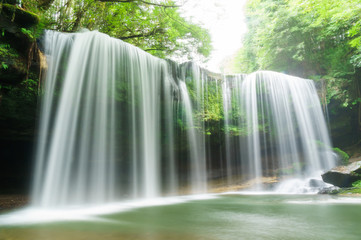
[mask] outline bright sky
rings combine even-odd
[[[220,72],[220,62],[228,56],[230,56],[237,52],[242,46],[242,37],[246,31],[246,27],[243,10],[246,0],[178,0],[179,3],[183,4],[181,10],[186,17],[190,17],[194,23],[198,23],[209,30],[211,35],[213,48],[210,61],[205,66],[206,68],[214,72]]]

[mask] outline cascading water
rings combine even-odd
[[[201,69],[191,64],[176,65],[154,57],[128,44],[97,32],[86,32],[74,34],[66,34],[49,31],[45,34],[45,50],[49,66],[46,77],[39,129],[39,138],[32,201],[35,206],[50,207],[104,203],[124,199],[153,198],[169,194],[179,194],[183,188],[193,193],[205,193],[209,187],[207,180],[223,177],[231,185],[233,176],[244,176],[250,179],[274,174],[278,171],[293,170],[295,175],[309,176],[315,172],[332,167],[333,163],[326,146],[330,146],[325,123],[314,86],[311,81],[269,72],[260,72],[249,75],[227,76],[218,80],[210,77]]]
[[[240,121],[241,117],[238,113],[240,113],[239,104],[241,102],[240,95],[240,91],[242,82],[246,75],[237,75],[233,76],[224,76],[224,80],[222,86],[224,124],[225,151],[225,161],[227,180],[227,184],[232,184],[232,176],[239,176],[242,174],[241,169],[241,153],[242,145],[240,144],[241,136],[242,136],[237,130],[242,128]],[[234,114],[237,117],[233,117]]]
[[[225,117],[225,124],[230,126],[238,124],[240,132],[236,140],[241,144],[237,147],[229,141],[230,136],[226,133],[226,144],[227,152],[231,156],[238,152],[236,161],[240,161],[242,175],[252,179],[258,179],[260,184],[255,185],[255,189],[262,189],[261,178],[265,176],[272,176],[289,175],[302,178],[311,176],[315,177],[320,176],[321,171],[332,168],[335,164],[333,154],[329,147],[331,145],[316,90],[312,81],[273,72],[258,72],[245,76],[239,76],[237,84],[233,83],[234,79],[226,80],[223,85],[224,107],[225,116],[232,115],[231,98],[241,108],[234,111],[241,113],[241,117],[234,119],[237,123],[231,123],[229,118]]]
[[[249,172],[253,172],[256,177],[260,178],[263,174],[262,170],[268,170],[277,169],[283,171],[292,171],[292,176],[315,176],[323,169],[328,169],[332,167],[334,163],[331,151],[318,146],[319,141],[327,146],[331,146],[325,122],[322,113],[317,93],[312,81],[270,72],[261,72],[250,75],[246,78],[242,85],[242,103],[247,117],[246,125],[251,132],[248,136],[247,147],[248,159],[253,159],[249,167]]]
[[[46,79],[45,94],[40,125],[40,134],[33,197],[34,203],[43,206],[81,204],[85,202],[98,203],[113,201],[120,198],[157,197],[161,193],[160,164],[160,134],[161,130],[160,109],[161,96],[169,94],[169,81],[164,82],[167,69],[166,61],[161,61],[129,45],[96,32],[88,32],[77,34],[62,34],[48,31],[45,38],[46,51],[49,61],[48,75]]]

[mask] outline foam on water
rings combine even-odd
[[[277,193],[298,193],[306,191],[302,182],[334,166],[334,159],[326,126],[316,89],[312,81],[273,72],[262,71],[246,75],[225,76],[217,78],[210,77],[206,71],[191,63],[175,64],[155,57],[133,46],[98,32],[86,32],[69,34],[47,31],[45,35],[45,52],[49,66],[44,86],[33,188],[31,196],[31,206],[40,209],[61,209],[82,206],[104,205],[116,202],[150,202],[163,196],[184,194],[181,187],[194,194],[202,194],[208,191],[208,180],[214,178],[221,179],[232,185],[232,178],[259,179],[265,176],[273,177],[287,175],[287,180],[278,189]],[[256,184],[253,189],[263,191],[262,184]],[[220,129],[213,130],[218,123]]]
[[[70,221],[88,221],[112,223],[118,223],[101,216],[129,211],[141,208],[150,207],[170,205],[183,203],[191,201],[197,201],[217,198],[217,194],[196,194],[194,195],[172,197],[167,197],[148,199],[137,200],[117,202],[112,202],[101,205],[87,206],[85,207],[80,205],[76,206],[60,208],[59,207],[53,208],[45,208],[28,207],[7,213],[0,216],[0,226],[30,225],[44,223]]]

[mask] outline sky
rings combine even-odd
[[[247,30],[245,22],[243,8],[245,4],[246,0],[177,0],[182,6],[181,11],[184,16],[191,19],[192,22],[197,23],[210,31],[213,48],[210,59],[204,66],[209,70],[215,72],[220,72],[220,63],[228,56],[235,54],[242,46],[242,37]]]

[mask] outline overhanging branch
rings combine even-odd
[[[140,38],[147,37],[157,34],[163,33],[163,29],[159,28],[156,28],[151,31],[146,33],[142,33],[128,36],[119,37],[119,39],[123,40],[135,38]]]
[[[142,0],[99,0],[97,1],[106,2],[113,2],[126,3],[130,3],[132,2],[137,3],[141,3],[143,4],[155,6],[167,8],[177,8],[181,6],[177,5],[169,5],[154,3]]]

